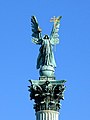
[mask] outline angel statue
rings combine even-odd
[[[50,20],[50,22],[54,22],[54,23],[50,36],[46,35],[45,35],[42,37],[41,33],[42,31],[38,24],[38,22],[35,16],[32,16],[31,19],[32,33],[33,31],[32,36],[33,37],[32,40],[35,44],[41,45],[39,50],[39,54],[37,60],[37,69],[40,69],[40,76],[53,77],[54,77],[54,70],[55,72],[54,68],[56,67],[56,64],[53,51],[53,46],[54,46],[59,43],[59,37],[58,33],[59,29],[61,16],[57,17],[57,18],[55,17]]]

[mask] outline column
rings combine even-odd
[[[51,110],[40,110],[42,111],[38,111],[36,114],[36,120],[58,120],[59,116],[59,112]]]

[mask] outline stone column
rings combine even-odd
[[[59,112],[51,110],[40,110],[42,111],[38,111],[36,114],[36,120],[59,120]]]

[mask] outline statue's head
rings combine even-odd
[[[45,39],[49,39],[49,37],[50,36],[46,35],[42,38]]]

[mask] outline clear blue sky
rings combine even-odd
[[[90,120],[90,0],[33,0],[1,0],[0,3],[0,120],[35,120],[35,113],[33,109],[33,101],[29,101],[29,94],[27,86],[29,85],[28,79],[38,79],[39,75],[36,69],[36,61],[38,54],[38,49],[40,48],[31,42],[31,26],[30,19],[32,15],[36,16],[43,31],[43,34],[50,34],[51,29],[53,24],[49,22],[51,17],[56,16],[62,15],[61,25],[59,33],[60,37],[60,44],[56,46],[55,56],[57,63],[56,74],[56,78],[61,80],[62,79],[66,79],[67,81],[66,85],[67,87],[65,94],[65,99],[66,100],[62,101],[61,116],[60,115],[61,120]]]

